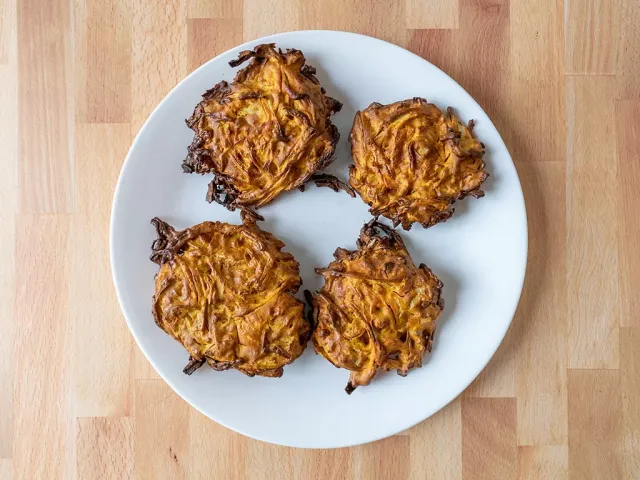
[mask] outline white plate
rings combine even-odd
[[[403,431],[432,415],[459,395],[485,367],[504,337],[516,309],[524,278],[527,253],[527,228],[524,201],[517,173],[500,135],[478,104],[452,79],[425,60],[397,46],[370,37],[334,31],[300,31],[271,36],[241,45],[211,60],[183,80],[156,108],[136,137],[122,169],[114,197],[111,224],[111,258],[114,281],[124,315],[139,346],[155,369],[180,396],[208,417],[244,435],[281,445],[315,448],[344,447],[373,441]],[[239,215],[204,201],[209,176],[182,174],[180,166],[193,135],[184,122],[205,91],[223,79],[231,80],[237,70],[227,65],[241,51],[266,42],[302,50],[329,94],[344,103],[343,110],[332,119],[342,133],[334,163],[326,170],[346,179],[350,157],[347,138],[355,112],[374,102],[388,103],[421,95],[442,108],[452,105],[463,121],[476,119],[475,134],[487,147],[486,163],[491,175],[484,186],[486,197],[458,202],[453,219],[426,230],[418,226],[402,234],[416,263],[425,262],[444,282],[445,309],[439,320],[433,351],[421,369],[412,370],[406,378],[380,371],[370,386],[357,389],[350,397],[343,391],[350,372],[336,368],[312,350],[311,344],[301,358],[285,368],[282,379],[247,377],[236,371],[217,372],[203,367],[190,377],[181,372],[189,357],[184,349],[155,325],[150,309],[157,266],[148,260],[155,234],[149,220],[156,215],[180,229],[209,219],[239,224]],[[314,290],[321,287],[321,280],[312,269],[329,264],[336,247],[354,248],[360,228],[370,217],[362,200],[311,185],[306,192],[288,192],[260,211],[267,220],[259,226],[282,239],[301,265],[303,288]]]

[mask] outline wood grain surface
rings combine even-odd
[[[531,479],[639,479],[640,475],[640,43],[640,3],[636,0],[237,0],[0,0],[0,252],[0,479]],[[154,107],[185,75],[213,56],[241,42],[280,31],[317,28],[347,30],[375,36],[402,45],[444,69],[479,101],[502,133],[520,174],[526,199],[530,231],[529,263],[523,296],[508,336],[487,368],[461,396],[430,419],[399,435],[368,445],[340,450],[301,450],[278,447],[245,438],[214,423],[188,406],[159,378],[136,347],[119,310],[112,285],[108,257],[108,225],[113,188],[131,140]]]

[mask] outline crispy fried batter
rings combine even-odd
[[[323,288],[313,296],[315,330],[312,339],[315,350],[336,366],[350,370],[350,378],[345,391],[350,394],[356,387],[368,385],[374,377],[378,368],[389,371],[394,369],[404,377],[412,367],[421,367],[424,351],[430,351],[435,328],[435,321],[444,307],[441,295],[442,282],[423,264],[416,268],[398,233],[374,219],[363,227],[356,252],[338,248],[334,254],[335,260],[326,268],[315,269],[326,280]],[[388,236],[380,236],[380,231],[384,232]]]
[[[300,187],[317,171],[327,166],[331,161],[339,135],[337,128],[330,122],[329,117],[342,108],[341,103],[326,95],[315,76],[315,68],[305,64],[305,58],[301,51],[290,49],[283,53],[272,44],[258,45],[253,51],[241,51],[238,60],[229,63],[234,67],[248,60],[250,64],[238,72],[232,84],[222,81],[205,94],[186,124],[196,133],[183,166],[186,173],[213,173],[215,177],[209,189],[207,200],[221,203],[232,210],[241,205],[259,208],[274,199],[279,193]]]
[[[158,218],[151,220],[158,232],[158,238],[152,246],[151,260],[160,265],[153,302],[153,314],[157,325],[183,345],[190,354],[190,361],[183,371],[189,375],[206,361],[213,369],[220,370],[235,368],[250,376],[281,377],[284,367],[302,354],[310,335],[310,325],[303,315],[304,304],[292,296],[300,287],[299,265],[291,254],[280,251],[285,245],[269,233],[259,229],[252,218],[244,217],[242,226],[216,222],[205,222],[179,232]]]
[[[455,201],[470,195],[478,198],[485,194],[479,187],[489,175],[484,171],[485,165],[482,159],[485,147],[472,135],[473,121],[467,127],[459,121],[450,108],[444,113],[421,97],[385,105],[373,103],[366,109],[356,114],[350,137],[354,165],[350,168],[350,184],[370,207],[372,215],[382,215],[392,220],[395,227],[399,224],[408,231],[415,221],[427,228],[450,218],[454,211],[452,206]]]

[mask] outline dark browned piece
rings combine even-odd
[[[238,207],[258,208],[270,202],[281,192],[298,188],[331,162],[339,134],[337,129],[328,118],[341,109],[341,103],[326,95],[315,76],[315,69],[305,64],[305,56],[298,50],[290,49],[283,52],[272,44],[265,44],[240,53],[238,59],[229,63],[233,68],[248,61],[248,65],[238,72],[232,83],[223,81],[206,92],[187,123],[195,135],[182,166],[186,173],[214,174],[208,189],[206,200],[219,203],[232,210]]]
[[[215,370],[237,369],[250,376],[259,375],[273,377],[281,377],[284,367],[300,356],[305,349],[312,328],[304,316],[304,304],[293,296],[301,284],[298,264],[291,254],[280,251],[285,245],[269,233],[259,229],[252,211],[242,211],[243,225],[233,225],[217,222],[205,222],[179,232],[158,217],[152,220],[158,235],[152,246],[151,260],[161,266],[155,280],[156,289],[153,299],[153,314],[157,325],[183,345],[191,358],[183,371],[189,376],[206,362]]]
[[[334,253],[335,260],[328,267],[315,269],[317,273],[323,275],[326,284],[312,297],[314,331],[312,338],[315,350],[337,367],[351,370],[350,378],[345,391],[350,394],[358,386],[368,385],[375,376],[377,369],[395,370],[404,377],[412,367],[421,367],[423,354],[431,350],[436,320],[444,307],[444,302],[441,296],[442,283],[425,264],[415,266],[398,232],[374,219],[362,227],[355,252],[339,248]]]
[[[366,109],[356,114],[350,138],[354,163],[350,170],[350,184],[370,207],[370,212],[375,216],[381,215],[390,219],[396,227],[401,224],[407,231],[416,222],[426,228],[447,220],[454,212],[453,204],[466,196],[481,197],[485,194],[480,187],[488,176],[483,159],[484,145],[473,136],[473,120],[467,126],[461,123],[450,108],[445,113],[420,97],[387,105],[373,103]]]

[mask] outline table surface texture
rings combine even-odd
[[[0,281],[0,479],[531,479],[640,479],[640,27],[640,3],[636,0],[39,0],[0,0]],[[401,45],[438,66],[460,83],[483,107],[502,134],[519,172],[527,204],[529,228],[529,264],[523,293],[515,319],[499,351],[476,381],[445,409],[410,430],[370,445],[335,450],[298,450],[254,441],[224,428],[192,409],[161,380],[135,345],[119,309],[111,279],[108,242],[111,201],[118,174],[132,140],[155,105],[188,73],[214,56],[245,41],[278,32],[305,29],[332,29],[363,33]]]

